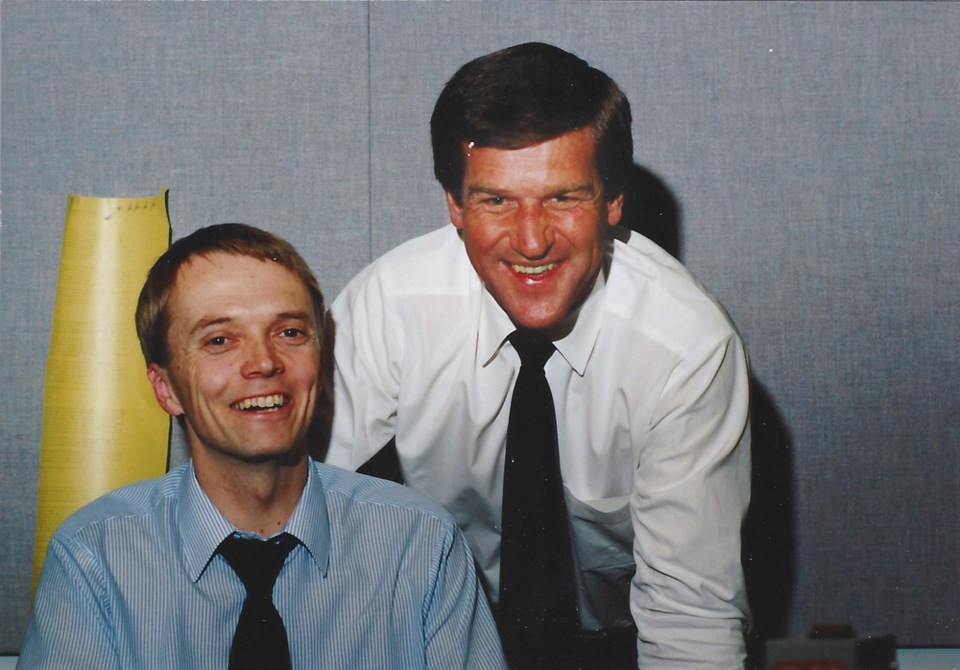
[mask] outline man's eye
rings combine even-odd
[[[282,339],[287,340],[291,343],[301,343],[307,341],[310,337],[310,332],[308,329],[296,327],[288,327],[280,330],[278,335]]]
[[[478,194],[474,201],[481,206],[493,208],[501,208],[509,204],[510,204],[510,199],[506,196],[488,193],[484,194]]]
[[[217,353],[229,351],[231,347],[231,341],[230,336],[222,335],[220,336],[214,336],[206,338],[202,343],[203,348],[212,353]]]
[[[579,203],[579,199],[570,195],[557,195],[552,198],[552,203],[555,207],[564,209],[574,207]]]

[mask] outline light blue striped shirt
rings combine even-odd
[[[293,669],[409,669],[504,668],[500,645],[488,606],[479,588],[472,558],[449,513],[406,488],[311,461],[306,488],[285,529],[301,541],[288,557],[274,588],[274,601],[287,629]],[[18,668],[225,668],[234,631],[245,594],[242,583],[216,549],[222,540],[236,530],[217,510],[199,487],[190,462],[160,478],[127,486],[98,499],[68,518],[55,534],[49,546]]]

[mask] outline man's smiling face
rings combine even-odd
[[[518,328],[551,329],[578,308],[590,290],[601,266],[606,238],[605,227],[620,222],[623,196],[606,201],[594,160],[595,146],[592,129],[582,128],[529,147],[514,149],[464,146],[465,169],[460,202],[448,191],[446,198],[452,224],[460,230],[468,256],[487,289]]]
[[[150,365],[147,372],[162,407],[173,416],[184,415],[188,442],[193,454],[203,449],[208,456],[253,462],[305,454],[307,432],[313,417],[320,388],[320,350],[317,320],[307,288],[295,274],[279,264],[250,257],[219,252],[193,258],[181,267],[166,307],[169,326],[166,338],[171,357],[168,366]]]

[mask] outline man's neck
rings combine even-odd
[[[240,531],[253,532],[267,538],[283,530],[293,512],[304,489],[308,474],[307,454],[291,460],[272,460],[254,463],[227,460],[201,453],[193,455],[196,477],[201,488],[217,509]]]

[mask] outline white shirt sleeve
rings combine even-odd
[[[746,357],[739,338],[732,334],[716,347],[680,361],[663,388],[651,424],[651,429],[639,454],[631,507],[635,535],[634,548],[637,570],[631,586],[631,609],[638,627],[640,668],[655,670],[690,668],[742,669],[745,655],[743,629],[748,613],[740,556],[740,529],[750,496],[749,378]]]
[[[390,361],[401,359],[395,352],[402,347],[404,333],[401,327],[389,324],[390,316],[383,308],[383,297],[377,289],[377,282],[354,282],[332,303],[331,312],[336,330],[334,353],[334,417],[330,446],[325,459],[328,463],[355,471],[395,436],[399,381],[398,371],[392,369]]]

